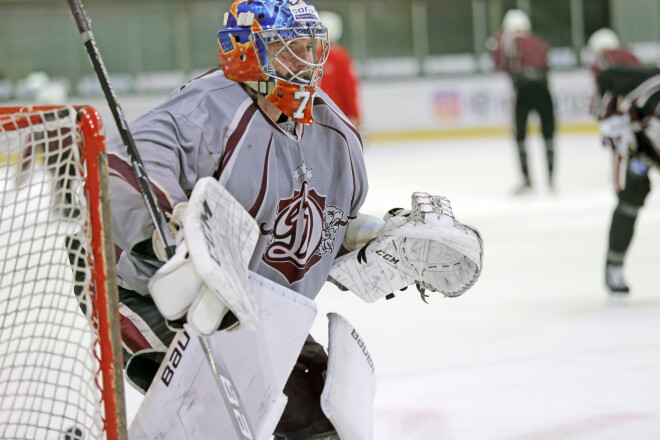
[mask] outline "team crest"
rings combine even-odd
[[[262,257],[263,261],[284,275],[291,284],[302,279],[307,272],[326,254],[333,251],[336,234],[340,227],[347,224],[342,210],[332,206],[326,206],[325,197],[320,195],[313,189],[308,189],[308,182],[304,181],[300,191],[295,192],[291,198],[279,201],[277,217],[271,229],[267,229],[265,224],[261,223],[261,233],[270,235],[266,249]]]

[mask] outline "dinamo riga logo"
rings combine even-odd
[[[284,275],[291,284],[303,278],[306,272],[312,268],[324,255],[334,249],[334,238],[340,226],[347,224],[343,219],[343,211],[330,206],[325,207],[325,197],[321,196],[313,189],[308,188],[307,182],[304,182],[300,191],[296,192],[290,199],[281,200],[278,206],[278,215],[271,230],[266,229],[262,222],[261,229],[261,234],[272,234],[262,258],[265,263],[274,268]]]

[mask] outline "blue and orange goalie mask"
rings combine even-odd
[[[225,15],[225,29],[218,32],[218,39],[221,65],[226,77],[231,80],[244,83],[263,96],[285,114],[298,122],[312,124],[312,103],[317,84],[322,76],[322,68],[329,52],[328,33],[319,18],[316,9],[311,5],[300,0],[235,0],[230,9]]]

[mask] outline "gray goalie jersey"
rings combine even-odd
[[[251,270],[313,299],[325,281],[343,239],[348,220],[356,216],[367,192],[367,181],[360,136],[322,90],[316,93],[313,109],[314,125],[274,124],[252,100],[240,84],[226,79],[221,70],[213,70],[181,86],[163,103],[129,125],[162,211],[170,213],[175,205],[188,199],[198,179],[208,176],[216,177],[256,220],[260,227],[260,236],[250,264]],[[116,246],[121,249],[117,267],[119,283],[122,287],[148,295],[147,282],[161,264],[153,258],[149,242],[154,228],[135,179],[125,148],[120,139],[116,138],[108,143],[110,171],[110,194]]]

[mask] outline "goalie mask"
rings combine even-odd
[[[327,30],[322,24],[314,7],[300,0],[235,0],[230,9],[225,15],[225,29],[218,32],[218,40],[221,64],[226,77],[231,80],[244,83],[263,96],[285,114],[298,122],[312,124],[312,103],[317,84],[322,75],[322,68],[329,50]]]

